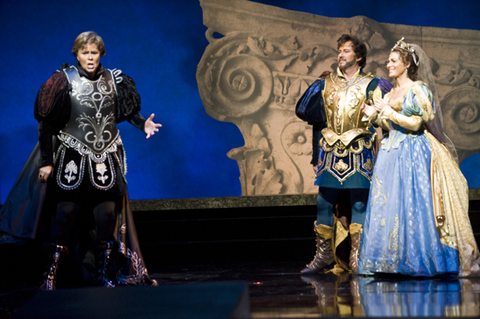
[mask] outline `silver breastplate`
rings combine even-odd
[[[80,76],[77,69],[72,66],[64,70],[72,89],[70,94],[71,100],[71,113],[69,121],[62,131],[71,136],[98,154],[103,153],[105,149],[109,148],[116,139],[118,132],[116,125],[116,88],[114,78],[110,70],[105,70],[98,80],[92,81]]]

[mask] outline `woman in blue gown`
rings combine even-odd
[[[480,272],[478,261],[480,257],[468,216],[468,186],[454,158],[456,154],[453,145],[443,133],[438,100],[435,95],[434,83],[428,59],[421,48],[413,44],[404,43],[402,37],[393,48],[388,61],[389,76],[396,80],[396,86],[381,100],[376,100],[373,105],[363,105],[363,111],[373,125],[381,127],[386,133],[379,149],[372,180],[363,233],[361,238],[358,274],[390,273],[417,276],[432,276],[444,274],[456,274],[465,275],[476,274]]]

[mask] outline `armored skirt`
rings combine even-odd
[[[457,274],[468,275],[479,271],[477,261],[480,256],[473,235],[468,216],[468,187],[464,178],[457,165],[444,145],[438,142],[421,124],[433,118],[432,95],[426,86],[416,82],[398,103],[390,103],[392,108],[380,113],[379,120],[386,123],[390,133],[382,142],[375,165],[367,208],[365,222],[360,245],[358,274],[391,273],[416,276],[432,276],[444,274]]]

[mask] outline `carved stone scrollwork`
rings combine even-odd
[[[331,48],[314,48],[299,50],[294,37],[284,40],[248,36],[241,33],[233,33],[220,39],[214,39],[209,30],[209,38],[212,42],[199,65],[197,76],[200,93],[207,113],[217,120],[236,123],[245,139],[245,146],[231,150],[227,155],[238,162],[243,195],[295,194],[314,191],[313,178],[314,174],[309,163],[312,149],[311,136],[311,126],[301,121],[291,123],[294,108],[297,100],[314,80],[312,76],[300,76],[291,70],[302,69],[306,72],[317,64],[319,57],[335,56]],[[306,184],[304,174],[308,177]]]
[[[286,125],[281,135],[283,148],[288,156],[296,163],[304,163],[305,159],[311,159],[312,151],[312,134],[313,136],[312,126],[302,121],[294,120],[294,121]],[[312,166],[307,163],[304,165],[297,165],[296,168],[299,172],[298,177],[302,179],[297,182],[298,186],[298,193],[311,193],[316,192],[316,186],[314,186],[315,177],[315,173],[312,168]]]
[[[222,56],[212,59],[212,64],[207,67],[206,74],[208,77],[206,84],[207,89],[205,98],[211,102],[211,111],[216,113],[216,116],[242,117],[253,113],[257,111],[266,104],[269,99],[272,90],[273,82],[270,71],[266,65],[260,60],[252,56],[240,54],[235,56]]]
[[[197,68],[197,81],[200,95],[207,113],[216,120],[234,123],[244,136],[245,146],[230,150],[227,155],[238,162],[243,195],[263,195],[317,193],[317,188],[313,185],[314,177],[311,162],[311,126],[299,120],[294,113],[296,103],[306,89],[325,71],[336,71],[337,61],[337,39],[344,33],[354,34],[368,46],[367,64],[364,71],[390,80],[385,64],[392,46],[403,36],[408,42],[420,44],[430,59],[442,107],[445,130],[456,146],[460,161],[473,154],[480,152],[479,134],[480,66],[477,61],[480,54],[480,31],[409,26],[380,23],[363,16],[348,18],[330,18],[292,11],[245,0],[200,0],[204,15],[204,23],[208,28],[206,35],[209,43]]]
[[[464,86],[451,92],[443,99],[442,104],[444,111],[444,125],[447,134],[455,145],[458,151],[459,159],[462,160],[471,155],[478,152],[480,136],[480,90],[474,87]]]

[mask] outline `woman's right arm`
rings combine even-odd
[[[388,105],[379,113],[378,117],[378,121],[385,121],[389,120],[411,131],[418,131],[422,127],[423,121],[423,117],[416,115],[406,116],[399,113],[394,110]]]
[[[424,122],[426,122],[434,118],[434,115],[432,105],[433,98],[429,89],[422,84],[414,84],[408,92],[402,106],[406,115],[401,114],[392,109],[388,104],[383,108],[378,117],[381,119],[387,119],[409,130],[414,131],[420,130]]]

